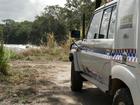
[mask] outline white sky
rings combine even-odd
[[[34,19],[35,16],[40,14],[43,9],[44,9],[46,5],[59,5],[63,7],[66,2],[66,0],[0,0],[0,21],[6,19],[13,19],[17,21],[31,20],[35,20]]]

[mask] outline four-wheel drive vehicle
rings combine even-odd
[[[113,105],[140,105],[140,0],[115,0],[109,3],[108,3],[97,9],[94,13],[94,15],[89,28],[85,39],[75,42],[71,45],[70,60],[72,62],[71,69],[71,87],[72,91],[80,91],[82,88],[83,80],[87,80],[93,83],[104,92],[108,93],[114,96]],[[79,32],[73,31],[71,36],[79,37]]]

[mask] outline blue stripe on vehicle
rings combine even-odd
[[[122,56],[125,52],[127,55],[127,61],[132,62],[137,62],[136,49],[111,49],[97,48],[91,48],[93,49],[86,47],[82,47],[82,50],[90,52],[92,52],[90,53],[98,57],[100,57],[106,59],[121,60],[122,60]]]

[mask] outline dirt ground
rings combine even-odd
[[[11,62],[11,70],[16,72],[10,77],[11,81],[5,82],[1,81],[0,86],[0,105],[111,105],[111,98],[103,93],[93,85],[89,84],[90,83],[85,83],[82,92],[76,93],[75,93],[70,90],[70,62],[52,61],[44,61],[46,60],[38,61],[23,61],[17,60]]]

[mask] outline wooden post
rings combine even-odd
[[[83,19],[82,28],[82,39],[85,39],[85,13],[83,13],[83,17],[82,21]]]

